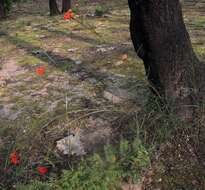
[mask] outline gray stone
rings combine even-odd
[[[66,51],[70,52],[75,52],[80,48],[71,48]]]
[[[80,139],[80,136],[77,134],[73,135],[75,134],[70,134],[70,135],[56,142],[57,143],[56,148],[65,155],[74,155],[81,156],[86,154],[86,153],[83,147],[82,143]]]
[[[111,46],[112,47],[108,47],[98,46],[97,52],[100,53],[98,52],[103,53],[109,51],[111,51],[115,49],[115,47]]]
[[[33,56],[34,55],[43,56],[45,55],[45,52],[41,50],[34,50],[36,51],[32,51]]]
[[[74,155],[81,156],[86,154],[95,152],[101,148],[106,144],[110,143],[111,140],[113,136],[113,130],[110,123],[106,120],[99,118],[95,118],[91,116],[87,121],[87,124],[85,128],[76,128],[72,130],[71,129],[70,135],[56,142],[57,143],[56,148],[59,151],[65,155]]]
[[[103,94],[104,98],[108,99],[110,101],[115,104],[118,104],[123,102],[127,100],[131,100],[135,98],[134,95],[129,92],[127,91],[129,90],[123,89],[115,88],[117,89],[109,89],[105,90]]]

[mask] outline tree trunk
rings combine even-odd
[[[179,0],[128,0],[129,6],[131,11],[130,30],[132,40],[136,51],[138,55],[143,61],[148,79],[153,89],[159,93],[161,97],[164,97],[166,101],[174,111],[177,114],[184,120],[188,121],[192,121],[194,116],[194,109],[198,103],[200,91],[199,84],[203,90],[205,85],[201,85],[204,79],[200,78],[200,74],[198,69],[200,65],[199,61],[193,51],[189,35],[186,29],[183,19],[181,7]],[[205,71],[204,66],[202,66],[204,71]]]
[[[5,4],[4,0],[0,0],[0,19],[4,18],[6,15]]]
[[[71,10],[71,0],[62,0],[62,13],[67,12],[70,8]]]
[[[205,167],[205,151],[204,147],[205,139],[205,111],[204,107],[205,99],[205,65],[198,60],[192,48],[190,38],[185,26],[183,19],[181,7],[179,0],[128,0],[129,5],[131,12],[130,28],[131,38],[138,56],[143,60],[147,76],[150,83],[160,96],[164,98],[172,110],[174,112],[184,121],[192,124],[193,126],[191,133],[196,134],[194,139],[192,139],[195,145],[196,152],[200,159],[203,166]]]
[[[60,12],[57,5],[56,0],[49,0],[50,16],[51,14],[51,16],[60,14]]]

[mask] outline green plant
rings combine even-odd
[[[103,16],[103,13],[104,15],[107,11],[107,8],[101,6],[97,6],[95,10],[95,16],[99,16],[99,17]]]
[[[73,13],[77,14],[78,12],[79,14],[79,8],[77,7],[73,7],[72,9]]]
[[[17,185],[16,190],[53,190],[55,189],[51,183],[47,182],[36,181],[32,181],[29,185]]]
[[[149,159],[149,155],[147,151],[138,138],[135,138],[133,142],[130,143],[126,140],[124,140],[120,142],[119,153],[120,153],[119,158],[120,168],[122,168],[122,176],[124,180],[129,181],[131,180],[134,184],[135,183],[139,180],[140,176],[140,173],[143,168],[147,167],[150,161]]]
[[[119,177],[118,169],[118,165],[114,164],[109,164],[102,160],[102,158],[97,154],[95,154],[87,160],[82,162],[77,169],[69,170],[64,171],[62,178],[60,180],[60,185],[63,190],[77,190],[75,189],[82,190],[88,190],[86,189],[95,190],[106,190],[110,188],[114,189],[118,186],[118,182],[117,180]]]
[[[5,0],[5,8],[7,12],[9,12],[11,8],[12,4],[12,0]]]
[[[65,170],[60,178],[56,181],[46,182],[46,183],[35,181],[28,185],[24,186],[18,186],[17,190],[22,190],[27,189],[32,190],[36,189],[41,190],[52,190],[55,186],[55,189],[64,190],[100,190],[119,189],[122,181],[128,181],[137,182],[139,179],[141,170],[149,165],[149,156],[147,151],[138,138],[135,138],[134,141],[130,142],[126,140],[121,140],[119,146],[115,147],[108,145],[104,146],[104,151],[101,155],[96,153],[92,155],[88,158],[79,162],[76,167],[69,170]]]

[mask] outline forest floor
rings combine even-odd
[[[101,17],[93,15],[97,6],[102,5],[102,1],[96,2],[77,1],[76,18],[65,22],[62,15],[53,17],[48,16],[47,5],[40,1],[34,4],[29,2],[16,5],[6,20],[0,22],[0,150],[4,151],[3,157],[8,158],[11,150],[18,150],[21,156],[29,166],[47,160],[52,166],[65,159],[56,150],[56,141],[71,133],[85,135],[88,140],[85,151],[92,152],[101,144],[106,144],[108,139],[126,125],[126,121],[129,116],[138,115],[145,107],[149,94],[143,65],[141,60],[137,58],[131,43],[129,31],[129,12],[126,1],[104,1],[103,5],[104,13]],[[196,3],[188,1],[183,5],[185,22],[189,31],[194,49],[200,59],[205,61],[205,3]],[[38,76],[35,69],[42,65],[45,69],[45,75]],[[52,158],[54,154],[61,161]],[[3,169],[7,167],[8,163],[4,163]],[[150,113],[143,117],[148,118]],[[16,183],[20,179],[16,178]]]

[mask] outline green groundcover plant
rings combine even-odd
[[[121,182],[125,181],[134,183],[138,181],[142,170],[149,165],[149,157],[148,153],[143,145],[139,139],[135,139],[132,143],[126,140],[122,140],[117,148],[110,145],[106,145],[102,154],[94,154],[84,160],[79,162],[77,166],[69,170],[64,170],[63,173],[59,179],[50,179],[46,182],[34,181],[27,185],[17,185],[17,190],[50,190],[54,189],[65,190],[97,190],[120,189]]]

